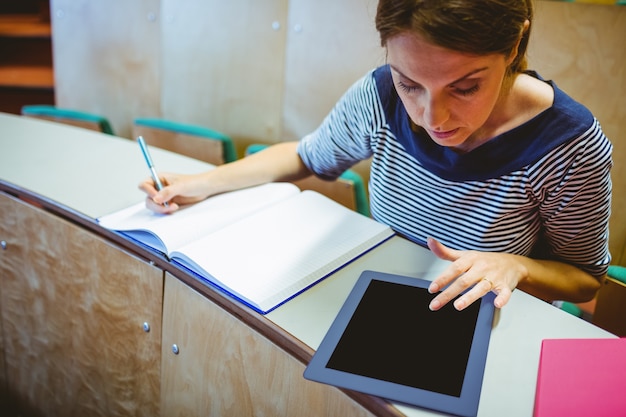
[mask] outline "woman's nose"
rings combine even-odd
[[[444,124],[448,121],[450,115],[448,107],[444,99],[439,97],[430,97],[424,102],[423,113],[424,122],[430,130],[438,130],[442,129]]]

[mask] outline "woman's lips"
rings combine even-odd
[[[449,138],[453,136],[457,133],[459,129],[455,129],[446,131],[435,131],[431,130],[430,133],[431,136],[437,139],[444,140]]]

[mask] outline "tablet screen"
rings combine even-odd
[[[354,390],[408,404],[463,416],[475,416],[477,413],[494,311],[493,300],[495,295],[491,292],[461,311],[456,311],[451,302],[436,312],[427,307],[434,296],[427,289],[430,282],[421,279],[365,270],[358,280],[303,374],[308,379]]]
[[[344,331],[327,364],[329,368],[458,397],[460,396],[480,303],[475,303],[458,312],[450,303],[434,313],[427,307],[434,296],[427,289],[377,280],[371,280],[358,306]]]

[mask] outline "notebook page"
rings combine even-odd
[[[394,234],[389,227],[344,207],[322,195],[311,191],[305,191],[300,194],[246,218],[179,250],[192,259],[221,285],[245,299],[252,300],[264,310],[287,299],[348,262],[360,254]]]
[[[104,216],[97,220],[101,225],[109,229],[124,232],[137,240],[154,247],[161,240],[165,250],[161,250],[167,253],[217,230],[278,201],[300,193],[299,189],[294,185],[289,183],[270,183],[262,185],[235,191],[214,196],[196,204],[185,207],[170,215],[163,215],[155,213],[147,209],[144,202],[139,203],[121,211]],[[148,236],[149,232],[156,236]]]

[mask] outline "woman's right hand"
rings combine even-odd
[[[163,190],[157,191],[152,178],[147,178],[139,184],[139,188],[147,194],[146,205],[150,210],[159,213],[172,213],[178,210],[181,206],[196,203],[213,195],[258,185],[274,181],[290,181],[312,175],[297,153],[297,142],[282,142],[249,156],[227,164],[221,165],[199,174],[183,174],[161,173],[159,176],[163,186]]]
[[[167,173],[160,173],[159,177],[164,187],[159,192],[156,188],[153,180],[150,176],[139,184],[139,188],[147,194],[146,201],[146,207],[154,212],[166,214],[172,213],[178,210],[181,206],[195,203],[206,199],[209,195],[206,190],[206,180],[200,175],[191,175]]]

